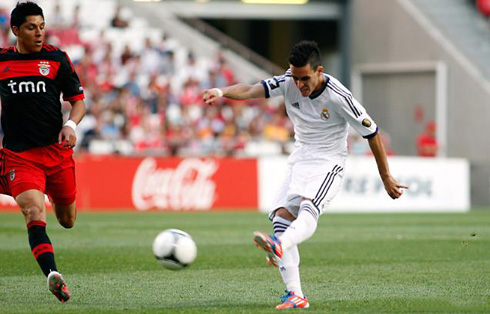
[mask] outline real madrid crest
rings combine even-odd
[[[41,75],[45,76],[49,75],[50,71],[50,66],[48,61],[40,61],[39,65],[38,63],[39,69],[39,71]]]
[[[328,120],[330,116],[328,108],[324,108],[322,109],[321,118],[322,120],[326,121]]]

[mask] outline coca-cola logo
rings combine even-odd
[[[141,210],[147,210],[153,208],[161,209],[184,210],[207,210],[212,207],[215,199],[216,184],[210,179],[218,169],[218,163],[213,160],[203,160],[196,158],[184,159],[175,169],[171,168],[157,168],[157,164],[154,158],[148,157],[143,160],[137,169],[133,180],[132,191],[132,200],[136,209]]]

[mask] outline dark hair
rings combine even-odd
[[[308,63],[312,69],[316,70],[321,63],[320,50],[317,43],[314,41],[310,41],[304,40],[295,44],[291,50],[288,61],[292,65],[296,67],[301,67],[306,66]]]
[[[11,27],[15,26],[19,28],[26,20],[27,16],[35,16],[40,15],[44,18],[43,12],[42,8],[35,3],[30,1],[24,2],[18,2],[15,8],[11,11],[10,25]]]

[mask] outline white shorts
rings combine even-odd
[[[285,178],[277,194],[271,211],[269,217],[272,219],[276,210],[282,207],[286,208],[293,216],[297,217],[299,210],[300,204],[303,199],[310,199],[316,207],[320,215],[324,212],[327,206],[340,190],[343,180],[345,157],[337,155],[332,156],[318,148],[309,146],[300,146],[288,157],[288,166]]]

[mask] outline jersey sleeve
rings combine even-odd
[[[288,72],[286,72],[286,74],[279,76],[275,76],[271,78],[263,80],[261,82],[265,90],[265,97],[268,98],[277,96],[281,96],[285,94],[286,84],[286,79],[288,76]]]
[[[378,131],[378,126],[374,121],[369,115],[363,106],[350,94],[345,94],[343,95],[339,94],[338,97],[340,106],[338,108],[339,112],[356,131],[363,137],[367,139],[374,137]]]
[[[58,73],[57,80],[60,85],[63,96],[63,100],[71,102],[84,99],[84,95],[83,88],[80,81],[78,76],[67,54],[64,51],[60,63],[60,68]]]

